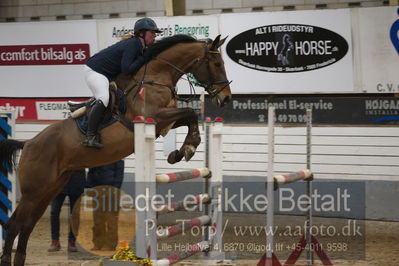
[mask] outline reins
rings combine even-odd
[[[147,64],[149,63],[145,63],[145,68],[142,77],[140,81],[136,81],[133,76],[133,78],[136,82],[136,84],[125,91],[124,94],[127,95],[135,88],[137,87],[137,88],[145,84],[156,85],[168,87],[171,91],[173,99],[174,98],[180,99],[179,98],[177,95],[176,89],[175,87],[168,84],[155,81],[148,81],[144,80],[145,78],[146,73],[147,69]],[[161,62],[163,62],[168,64],[178,70],[179,72],[183,73],[185,72],[181,70],[169,62],[165,60]],[[133,99],[136,97],[139,91],[138,89],[133,97]],[[154,59],[156,59],[160,61],[159,58],[155,57]]]
[[[129,94],[134,88],[139,87],[145,84],[155,85],[168,87],[172,93],[172,97],[178,100],[185,101],[190,101],[195,98],[195,94],[196,95],[194,86],[192,82],[188,77],[189,72],[183,70],[174,64],[167,60],[159,57],[154,57],[154,59],[163,63],[171,67],[180,73],[180,74],[185,75],[190,87],[190,95],[194,96],[187,99],[178,96],[177,93],[176,87],[169,84],[164,83],[150,80],[144,80],[145,78],[148,63],[145,64],[144,72],[140,81],[137,81],[136,85],[132,87],[125,91],[125,95]],[[208,54],[211,53],[219,54],[221,52],[217,51],[209,50],[208,46],[206,42],[204,42],[204,57],[200,59],[198,57],[195,63],[199,66],[206,63],[207,72],[210,77],[211,82],[203,83],[198,81],[199,85],[205,88],[205,89],[212,98],[214,97],[227,86],[232,82],[227,80],[214,80],[213,76],[211,71],[209,61]],[[213,90],[212,87],[214,85],[219,85],[221,84],[225,84],[225,86]],[[134,99],[137,95],[139,91],[138,88],[133,98]]]
[[[190,98],[183,98],[178,96],[177,93],[176,87],[169,84],[156,81],[152,80],[145,80],[146,75],[147,71],[148,62],[145,62],[143,74],[138,82],[133,76],[132,78],[134,82],[135,80],[135,84],[124,91],[124,95],[126,96],[132,91],[137,88],[133,96],[133,100],[134,102],[140,91],[140,87],[146,84],[152,85],[163,86],[169,88],[174,99],[187,102],[194,100],[196,95],[195,90],[193,83],[188,76],[191,71],[186,71],[177,66],[171,62],[163,58],[159,57],[154,57],[153,59],[163,63],[172,68],[176,70],[180,75],[185,75],[190,87]],[[208,54],[220,54],[219,50],[210,50],[207,42],[204,42],[204,57],[195,59],[193,64],[188,69],[192,69],[194,66],[198,68],[202,67],[203,64],[206,64],[206,71],[208,76],[207,78],[208,82],[202,82],[198,81],[198,85],[203,87],[207,91],[211,98],[215,97],[227,86],[231,83],[231,81],[225,80],[215,80],[210,66]],[[130,130],[134,132],[133,124],[129,121],[122,115],[117,112],[116,119],[118,120]],[[213,85],[219,85],[224,84],[226,85],[216,89],[212,89]]]

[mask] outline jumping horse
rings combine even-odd
[[[24,142],[13,140],[4,140],[0,142],[0,171],[5,172],[11,167],[15,167],[15,155],[18,150],[22,149],[17,169],[21,192],[21,199],[16,209],[5,226],[7,232],[0,265],[11,265],[13,243],[17,235],[19,236],[17,248],[13,261],[15,265],[24,265],[26,257],[26,250],[29,237],[34,227],[45,211],[50,202],[61,190],[69,180],[71,171],[78,169],[93,167],[110,163],[126,157],[134,152],[134,133],[129,127],[118,121],[100,131],[103,148],[99,150],[86,147],[81,144],[84,139],[73,118],[69,118],[50,125],[33,138]],[[199,130],[197,114],[190,108],[177,108],[177,97],[175,87],[182,75],[190,73],[199,81],[210,96],[212,103],[221,107],[231,100],[230,83],[227,79],[223,60],[218,48],[224,43],[225,39],[220,40],[220,35],[213,40],[198,40],[186,35],[178,35],[165,38],[155,43],[145,52],[147,63],[133,76],[119,75],[116,81],[117,86],[123,90],[126,96],[127,108],[125,115],[126,120],[131,121],[138,116],[142,116],[155,119],[157,136],[165,134],[169,129],[184,126],[188,126],[188,133],[181,148],[171,153],[168,158],[168,163],[174,163],[179,161],[183,158],[190,160],[201,140]]]

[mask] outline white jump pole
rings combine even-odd
[[[137,204],[136,209],[136,253],[138,257],[145,258],[149,257],[155,264],[168,265],[171,261],[184,258],[192,254],[173,254],[169,256],[170,260],[166,258],[158,261],[157,252],[157,239],[163,238],[157,236],[157,210],[158,206],[152,201],[152,197],[156,194],[157,178],[159,183],[167,183],[183,181],[189,179],[209,176],[209,170],[206,168],[201,168],[175,173],[155,175],[155,121],[148,119],[144,121],[144,117],[138,117],[134,120],[135,124],[135,144],[136,176],[136,198]],[[185,228],[189,228],[190,223],[194,226],[198,224],[203,225],[210,223],[209,229],[213,228],[217,231],[211,231],[212,235],[206,236],[206,241],[201,242],[201,250],[196,250],[191,253],[193,254],[197,252],[206,250],[205,242],[212,247],[211,252],[207,252],[205,256],[207,260],[224,259],[224,254],[222,251],[222,214],[221,210],[222,176],[222,133],[223,119],[217,118],[208,129],[209,133],[207,140],[209,150],[205,151],[207,155],[206,160],[212,173],[211,181],[209,185],[212,192],[212,198],[209,198],[210,202],[207,214],[187,222]],[[181,225],[172,226],[170,232],[165,232],[164,237],[170,237],[180,230]],[[165,213],[165,206],[161,206],[160,212]],[[137,201],[138,195],[141,199]],[[176,202],[176,207],[180,204]]]
[[[204,110],[205,106],[204,101],[204,93],[202,93],[200,98],[201,102],[201,117],[203,124],[202,123],[203,128],[205,141],[204,142],[205,147],[204,158],[204,166],[209,169],[209,158],[210,150],[209,152],[210,142],[210,134],[211,122],[210,118],[205,119],[204,116]],[[209,179],[204,180],[203,189],[203,193],[205,193],[209,195],[210,191],[210,183]],[[210,204],[206,204],[202,207],[204,207],[204,212],[203,210],[204,215],[210,215],[211,213]],[[203,241],[205,241],[209,242],[210,236],[209,231],[205,230],[203,237]],[[209,256],[208,252],[205,252],[205,256]]]
[[[266,223],[267,236],[266,237],[266,248],[265,265],[271,266],[273,265],[274,247],[273,224],[274,226],[274,184],[286,184],[296,182],[300,180],[304,180],[307,181],[307,194],[309,198],[308,209],[306,214],[307,220],[306,219],[305,237],[307,253],[307,265],[309,266],[313,265],[313,253],[311,229],[312,225],[312,204],[311,199],[313,174],[311,170],[311,140],[312,118],[312,110],[308,109],[306,111],[307,122],[306,123],[306,169],[293,173],[274,176],[274,134],[275,112],[275,107],[269,107],[268,112],[268,164],[267,187],[267,195],[268,203]]]
[[[223,144],[222,138],[223,124],[223,119],[219,118],[216,118],[214,124],[209,129],[209,145],[208,149],[209,167],[212,173],[211,184],[210,188],[212,196],[212,201],[207,215],[213,214],[211,227],[217,231],[212,233],[213,235],[208,239],[212,244],[212,250],[209,255],[211,259],[224,260],[225,256],[223,249],[222,233],[223,227],[222,198],[223,166],[222,164],[223,160],[222,156]]]
[[[135,153],[136,168],[135,183],[136,198],[139,196],[144,200],[138,201],[138,206],[136,206],[136,254],[138,257],[145,258],[149,257],[153,261],[157,261],[156,242],[156,211],[152,206],[151,195],[156,195],[155,164],[155,125],[154,121],[147,119],[145,122],[143,117],[138,117],[134,120],[135,124],[135,151],[140,151]],[[150,246],[150,255],[147,257],[147,250]]]
[[[312,237],[311,232],[312,224],[312,196],[311,198],[312,192],[312,180],[307,180],[307,194],[309,197],[309,201],[307,215],[306,231],[307,251],[307,265],[309,266],[313,265],[313,254]],[[311,170],[311,148],[312,142],[311,144],[312,116],[312,110],[307,108],[306,113],[307,120],[306,121],[306,158],[307,165],[306,166],[307,169]]]
[[[272,266],[273,258],[274,247],[273,234],[272,236],[274,221],[273,222],[274,210],[274,134],[275,112],[275,107],[269,107],[268,112],[268,160],[267,183],[267,197],[268,203],[267,208],[266,231],[267,229],[266,244],[266,266]]]

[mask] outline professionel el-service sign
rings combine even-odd
[[[224,47],[226,67],[229,77],[234,80],[232,85],[233,93],[318,93],[341,92],[353,92],[354,88],[353,83],[351,43],[351,23],[349,10],[344,9],[340,10],[277,12],[242,14],[226,14],[220,16],[221,34],[230,36],[227,43]]]

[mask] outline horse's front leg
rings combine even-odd
[[[198,123],[198,117],[194,110],[190,108],[165,108],[158,113],[156,117],[157,122],[164,125],[174,123],[172,128],[177,128],[181,126],[188,126],[188,132],[184,142],[181,148],[170,153],[168,157],[168,162],[171,164],[181,161],[183,156],[187,162],[192,158],[195,153],[196,149],[201,141]]]

